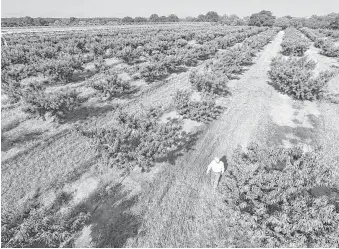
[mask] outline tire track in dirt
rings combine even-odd
[[[146,195],[145,206],[141,207],[144,212],[144,223],[139,232],[144,236],[138,236],[137,240],[131,240],[127,243],[128,247],[203,247],[218,246],[226,237],[227,230],[223,229],[227,215],[223,209],[223,204],[217,193],[210,190],[205,172],[207,166],[214,156],[230,156],[231,152],[239,145],[246,146],[250,141],[264,138],[263,134],[258,134],[257,129],[261,120],[269,117],[269,106],[274,96],[274,89],[267,84],[268,79],[267,72],[269,68],[271,59],[278,53],[284,32],[279,32],[275,39],[260,53],[253,66],[243,75],[239,81],[233,82],[231,102],[228,108],[219,119],[210,125],[201,137],[194,150],[189,152],[168,169],[161,173],[151,189]],[[169,179],[174,179],[170,187],[163,189]],[[156,201],[161,197],[162,201]]]

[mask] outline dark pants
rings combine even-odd
[[[212,184],[213,188],[217,188],[221,175],[221,172],[214,172],[212,169],[211,172],[211,186]]]

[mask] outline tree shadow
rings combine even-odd
[[[271,86],[278,92],[285,95],[286,93],[282,90],[281,89],[278,84],[277,84],[270,80],[271,81],[266,81],[267,84]],[[294,97],[292,96],[291,96],[292,98]]]
[[[79,121],[83,121],[91,118],[96,117],[102,116],[109,112],[114,111],[118,108],[118,104],[110,104],[112,105],[99,106],[101,107],[95,106],[82,106],[67,114],[65,118],[60,122],[63,123],[75,123]]]
[[[181,145],[177,147],[177,149],[170,152],[165,156],[157,159],[156,162],[167,162],[173,165],[178,157],[182,156],[183,155],[189,151],[193,149],[200,136],[200,134],[204,131],[198,131],[196,132],[191,134],[187,133],[177,142],[181,144]]]
[[[76,181],[80,179],[86,172],[90,170],[92,166],[93,166],[98,162],[99,158],[99,156],[97,155],[80,164],[66,175],[66,176],[61,179],[62,178],[57,178],[51,181],[48,188],[46,189],[49,190],[55,188],[59,189],[66,184],[68,184]]]
[[[136,87],[132,87],[128,92],[117,94],[113,97],[115,98],[124,99],[131,99],[135,97],[133,95],[139,92],[140,88],[141,87],[134,86]],[[112,96],[111,100],[113,98]]]
[[[94,70],[85,70],[83,71],[77,72],[72,75],[71,80],[72,83],[76,83],[87,80],[89,78],[93,76],[98,73]]]
[[[150,78],[139,76],[141,77],[134,78],[135,80],[138,79],[144,79],[147,84],[152,84],[156,82],[165,80],[169,78],[172,74],[178,74],[182,73],[187,72],[191,69],[184,66],[178,66],[177,68],[173,70],[169,70],[167,74],[164,75],[154,76]]]
[[[1,137],[1,151],[3,151],[5,152],[19,145],[21,145],[27,142],[33,141],[39,139],[39,138],[43,133],[43,131],[34,131],[26,133],[25,133],[13,139],[2,136]]]
[[[108,189],[105,186],[100,190],[90,196],[87,200],[76,208],[85,211],[90,209],[91,215],[90,223],[91,225],[91,240],[94,246],[100,248],[100,247],[119,248],[123,247],[127,241],[127,239],[137,236],[139,228],[141,225],[142,220],[140,216],[132,213],[131,208],[139,201],[139,195],[132,195],[130,191],[123,190],[123,185],[120,183]]]
[[[270,138],[266,143],[267,147],[281,146],[285,146],[285,142],[287,142],[294,146],[298,146],[300,144],[304,144],[312,147],[317,145],[316,134],[316,129],[312,128],[303,127],[299,127],[281,126],[274,124],[269,132],[269,136]],[[315,127],[318,125],[315,120],[311,120],[312,125]],[[289,134],[293,134],[294,138],[289,137]]]
[[[170,74],[175,73],[177,74],[186,72],[190,69],[184,66],[179,66],[174,70],[170,70],[170,72],[169,70]]]
[[[56,140],[61,138],[65,136],[69,131],[67,128],[66,130],[62,130],[59,132],[41,140],[30,146],[21,151],[14,156],[7,159],[1,162],[4,164],[8,162],[13,160],[13,161],[18,159],[20,157],[30,152],[34,149],[40,146],[47,146],[52,143]]]

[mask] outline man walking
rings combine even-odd
[[[211,184],[212,184],[214,189],[216,189],[218,185],[221,175],[222,174],[223,174],[225,170],[224,165],[224,163],[219,159],[221,158],[215,157],[213,161],[209,164],[206,174],[208,174],[210,170],[212,170],[211,175]]]

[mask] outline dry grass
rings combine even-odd
[[[42,191],[51,187],[57,183],[61,184],[73,173],[79,171],[84,172],[96,164],[95,153],[90,147],[86,139],[80,137],[70,131],[73,124],[86,122],[88,126],[107,126],[113,124],[115,117],[114,104],[122,104],[125,110],[132,113],[137,113],[147,108],[162,105],[165,111],[171,104],[173,94],[179,89],[189,89],[188,72],[183,72],[178,74],[173,74],[168,79],[148,85],[142,85],[140,91],[125,97],[104,102],[85,86],[85,82],[71,83],[64,85],[51,87],[50,91],[59,90],[68,87],[81,91],[81,96],[90,98],[80,108],[69,115],[65,123],[58,125],[40,120],[26,120],[26,116],[20,111],[21,107],[10,108],[2,113],[2,123],[6,130],[2,130],[2,192],[3,200],[1,205],[19,205],[38,189]]]
[[[261,119],[269,115],[267,107],[272,100],[274,90],[266,83],[267,77],[266,73],[269,67],[269,59],[278,51],[282,36],[281,32],[274,42],[266,47],[257,60],[255,65],[251,67],[235,85],[230,105],[223,115],[216,121],[206,127],[194,148],[177,159],[172,167],[166,167],[146,190],[140,199],[139,211],[143,218],[143,224],[136,239],[131,239],[127,242],[126,247],[205,247],[228,246],[227,237],[228,231],[222,228],[226,226],[228,214],[217,192],[213,192],[209,185],[209,179],[205,172],[208,164],[215,156],[224,156],[229,157],[231,153],[239,144],[246,145],[253,139],[264,136],[256,133],[256,129]]]
[[[90,126],[108,126],[114,123],[114,104],[121,103],[126,111],[136,114],[145,109],[153,106],[162,105],[166,111],[170,110],[173,95],[177,90],[191,89],[188,79],[188,72],[179,73],[163,81],[148,85],[141,84],[141,91],[125,98],[112,100],[102,103],[99,98],[92,95],[82,83],[70,84],[71,87],[79,86],[84,95],[90,97],[83,107],[68,117],[66,124],[55,127],[36,122],[35,127],[13,108],[3,115],[7,129],[4,135],[19,142],[21,134],[27,134],[31,124],[34,131],[41,131],[42,135],[31,143],[14,143],[13,147],[20,148],[19,152],[9,155],[2,163],[2,205],[16,207],[38,190],[47,193],[52,189],[70,185],[73,193],[78,192],[80,197],[86,196],[85,204],[93,213],[90,227],[86,227],[76,244],[80,246],[113,247],[222,247],[233,245],[227,238],[229,232],[225,229],[230,213],[225,209],[224,204],[217,191],[210,190],[209,177],[205,174],[206,167],[214,156],[229,156],[238,145],[246,146],[250,142],[266,143],[270,139],[279,144],[284,141],[306,143],[310,137],[316,141],[315,131],[321,130],[322,142],[332,156],[339,153],[333,144],[339,144],[339,125],[335,125],[339,115],[338,107],[331,104],[320,104],[319,110],[324,120],[322,126],[314,126],[313,120],[307,118],[313,109],[307,105],[296,108],[291,101],[279,102],[278,93],[267,83],[268,79],[267,73],[271,59],[278,53],[283,33],[279,33],[275,40],[262,51],[252,67],[237,80],[230,82],[232,94],[229,100],[219,99],[220,104],[227,101],[228,108],[217,121],[200,128],[199,139],[192,142],[191,149],[174,154],[157,165],[151,173],[142,174],[138,171],[133,171],[123,184],[113,188],[106,197],[100,200],[100,206],[95,191],[108,182],[121,180],[119,172],[107,171],[98,180],[92,181],[91,195],[80,195],[84,193],[75,189],[85,183],[81,178],[86,172],[89,177],[100,167],[94,151],[90,147],[86,139],[68,131],[74,123],[86,123]],[[307,116],[305,123],[298,124],[295,119],[300,119],[302,115]],[[284,116],[276,115],[286,109],[290,115]]]

